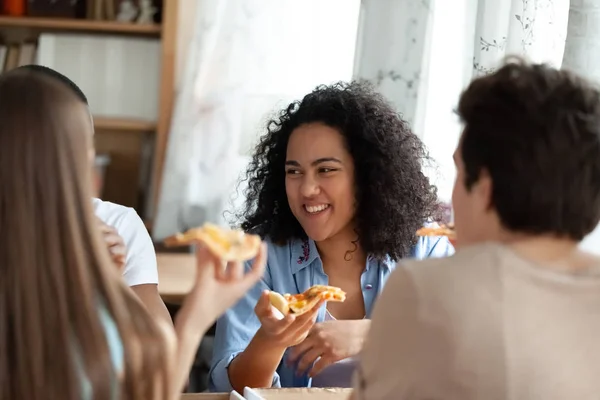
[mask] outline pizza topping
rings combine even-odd
[[[270,293],[270,299],[272,304],[283,313],[282,308],[288,310],[296,315],[301,315],[313,309],[321,300],[342,302],[345,301],[346,293],[337,287],[322,285],[315,285],[308,289],[302,293],[293,295],[291,294],[278,295],[280,294],[273,295],[274,291]],[[280,303],[280,297],[286,301],[287,305],[282,307]]]
[[[416,232],[417,236],[445,236],[454,239],[456,235],[453,224],[448,224],[446,225],[432,226],[428,227],[424,227],[420,229]]]

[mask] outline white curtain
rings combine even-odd
[[[153,232],[154,238],[159,239],[204,222],[208,217],[219,224],[228,197],[245,163],[240,154],[242,98],[247,80],[243,68],[248,59],[252,47],[251,38],[247,33],[251,26],[253,8],[259,0],[246,0],[243,4],[234,0],[203,0],[197,5],[194,34],[188,46],[181,89],[177,96],[167,150],[161,190]]]
[[[432,21],[433,17],[433,2],[428,0],[417,1],[407,0],[362,0],[355,63],[355,77],[368,80],[375,84],[380,92],[388,98],[409,123],[415,127],[420,125],[422,118],[417,117],[422,114],[428,87],[427,66],[429,57]]]
[[[455,172],[451,157],[460,133],[460,126],[453,112],[461,92],[473,77],[493,71],[507,55],[519,55],[536,62],[547,62],[560,67],[563,57],[569,12],[569,0],[363,0],[355,73],[356,77],[370,80],[388,97],[393,101],[425,143],[437,165],[429,172],[437,186],[441,199],[449,201]]]
[[[481,75],[493,71],[497,66],[499,61],[507,55],[520,55],[537,62],[547,62],[557,67],[561,67],[565,46],[569,12],[570,0],[478,0],[477,5],[476,25],[474,34],[475,42],[473,61],[474,75]]]

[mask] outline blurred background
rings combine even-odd
[[[596,81],[600,80],[600,0],[122,0],[0,0],[0,68],[4,71],[33,62],[56,69],[76,82],[88,97],[95,121],[98,156],[96,162],[98,198],[135,208],[158,244],[164,237],[208,221],[226,224],[228,211],[244,203],[242,175],[254,145],[265,129],[266,123],[278,110],[322,84],[359,79],[371,81],[394,105],[424,141],[435,163],[426,167],[450,213],[451,192],[455,174],[452,157],[461,129],[453,110],[462,91],[473,77],[493,71],[508,53],[572,69]],[[188,279],[175,276],[190,260],[168,259],[159,253],[162,297],[171,304],[177,304],[176,288]],[[582,245],[600,255],[600,231],[590,235]],[[207,359],[211,350],[202,349],[198,359]],[[197,389],[204,387],[200,378]]]
[[[436,165],[428,166],[428,173],[437,185],[441,199],[449,203],[454,176],[451,156],[461,129],[453,111],[460,92],[473,77],[493,70],[506,54],[516,54],[576,70],[596,80],[600,78],[600,0],[455,0],[451,2],[428,0],[0,0],[0,68],[6,70],[31,62],[53,67],[75,81],[88,97],[96,126],[98,197],[137,209],[156,240],[206,221],[226,223],[225,212],[243,203],[243,182],[238,185],[255,141],[263,133],[269,117],[290,102],[310,92],[316,85],[356,79],[367,79],[392,101],[427,145]]]
[[[22,64],[38,63],[58,70],[76,82],[88,97],[96,126],[98,197],[137,209],[156,240],[206,221],[226,223],[226,211],[243,202],[243,182],[237,186],[257,138],[264,132],[267,120],[281,108],[311,91],[316,85],[366,78],[390,99],[422,138],[435,162],[427,171],[437,185],[441,199],[449,203],[454,176],[451,156],[461,130],[453,111],[461,91],[474,76],[492,71],[507,54],[518,54],[535,61],[544,61],[569,68],[599,80],[600,0],[381,0],[1,0],[0,33],[0,65],[5,71]]]

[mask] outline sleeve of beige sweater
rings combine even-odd
[[[376,305],[373,313],[371,329],[362,352],[355,376],[355,399],[398,400],[412,398],[416,394],[429,392],[426,386],[431,379],[445,373],[446,357],[451,346],[450,340],[446,335],[446,331],[439,326],[440,321],[438,311],[430,309],[431,303],[423,297],[423,280],[418,278],[412,271],[423,272],[426,267],[422,261],[418,266],[409,262],[405,266],[400,265],[392,275]],[[438,279],[434,279],[425,284],[428,291],[436,290],[436,286],[442,284]]]
[[[419,321],[419,302],[417,290],[407,270],[399,266],[389,279],[385,289],[378,301],[373,312],[371,329],[362,352],[355,377],[355,399],[394,399],[398,400],[409,396],[413,389],[416,382],[418,369],[414,362],[419,356],[419,348],[421,329]]]

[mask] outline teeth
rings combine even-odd
[[[322,204],[324,205],[312,206],[305,206],[306,210],[310,213],[316,213],[324,210],[328,208],[330,206],[327,204]]]

